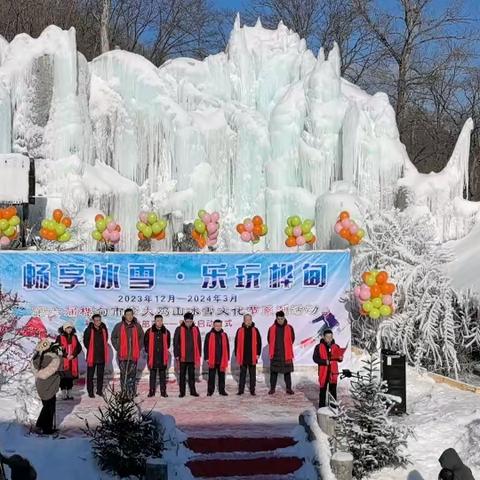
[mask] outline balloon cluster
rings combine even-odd
[[[6,208],[0,209],[0,246],[8,246],[12,240],[15,240],[18,236],[18,232],[17,228],[20,224],[20,219],[17,214],[17,210],[15,206],[11,206]]]
[[[314,220],[306,219],[302,222],[301,218],[297,215],[293,216],[288,217],[287,221],[287,225],[284,231],[287,236],[285,243],[286,246],[289,247],[301,246],[307,244],[311,244],[315,243],[316,239],[315,235],[310,231],[314,225]]]
[[[158,217],[157,213],[151,212],[141,212],[139,215],[139,220],[136,225],[138,232],[138,238],[141,240],[147,240],[152,238],[156,240],[161,240],[165,239],[167,222],[164,218]]]
[[[203,249],[206,246],[213,246],[217,243],[219,228],[219,223],[218,223],[220,216],[218,212],[213,212],[210,214],[204,210],[199,210],[198,215],[194,222],[194,227],[192,231],[192,238],[196,241],[198,246]]]
[[[360,286],[355,287],[354,294],[361,304],[361,315],[367,315],[374,320],[380,317],[389,317],[393,312],[393,300],[392,295],[396,288],[394,284],[388,282],[388,276],[387,272],[373,270],[362,274],[362,279],[364,283]]]
[[[242,223],[237,224],[236,229],[239,234],[242,241],[245,242],[252,242],[252,244],[256,244],[260,241],[260,237],[264,236],[268,233],[268,229],[267,225],[263,223],[262,216],[257,215],[252,218],[245,218]]]
[[[95,229],[92,233],[93,238],[98,241],[103,241],[107,244],[116,245],[120,240],[121,226],[116,222],[109,216],[105,216],[101,214],[97,214],[95,217]]]
[[[346,211],[342,211],[339,216],[335,225],[334,229],[337,234],[350,243],[350,245],[358,245],[361,241],[365,235],[365,231],[362,229],[360,229],[354,220],[350,218],[350,214]]]
[[[66,217],[61,209],[55,209],[52,216],[52,219],[44,219],[41,224],[40,235],[41,238],[50,241],[67,242],[71,239],[71,233],[68,229],[71,227],[72,223],[71,219],[67,216]]]

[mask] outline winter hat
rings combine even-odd
[[[38,343],[35,349],[38,352],[43,353],[41,352],[46,352],[51,346],[53,342],[49,338],[45,338]]]
[[[64,330],[65,330],[70,327],[71,328],[73,329],[74,327],[73,323],[69,321],[68,321],[64,323],[62,327],[63,329]]]

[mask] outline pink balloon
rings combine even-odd
[[[212,212],[211,217],[211,221],[214,222],[218,222],[220,217],[220,214],[219,213],[215,211],[216,212]]]
[[[216,230],[216,231],[208,235],[208,238],[213,239],[217,239],[218,237],[218,230]]]
[[[245,226],[245,230],[250,233],[251,232],[252,232],[254,227],[253,222],[249,221],[251,222],[248,222],[244,224]]]
[[[210,223],[212,221],[211,219],[211,215],[207,213],[205,213],[202,218],[203,222],[206,224]]]
[[[383,295],[382,300],[383,304],[386,305],[392,305],[393,301],[393,299],[391,295]]]
[[[360,285],[360,287],[363,291],[364,290],[370,291],[370,287],[367,284],[363,283]]]
[[[102,236],[105,241],[109,241],[110,239],[111,232],[106,229],[106,230],[103,231]]]
[[[217,227],[216,223],[212,222],[210,222],[206,225],[207,229],[207,231],[210,235],[211,234],[217,231]]]
[[[120,239],[120,232],[116,231],[112,231],[111,233],[110,231],[110,241],[112,241],[114,243],[118,243],[118,242]]]
[[[116,222],[113,221],[111,222],[107,225],[107,229],[111,232],[113,232],[115,230],[116,226]]]
[[[141,212],[139,216],[140,221],[146,224],[148,224],[148,213],[146,212]]]
[[[356,286],[354,289],[354,295],[358,298],[360,294],[361,290],[360,286]]]
[[[216,239],[208,239],[207,242],[207,246],[214,246],[216,243],[217,242]]]
[[[0,239],[0,245],[3,246],[8,246],[10,243],[10,239],[8,237],[4,236],[3,235]]]
[[[334,229],[337,234],[339,234],[343,227],[342,228],[341,222],[337,222],[335,225]]]
[[[296,244],[299,246],[305,245],[306,241],[303,235],[301,235],[296,238]]]
[[[366,300],[370,299],[371,295],[370,291],[365,290],[361,289],[359,296],[361,300]]]
[[[347,228],[347,229],[349,228],[351,224],[351,220],[348,218],[347,218],[343,220],[342,219],[341,224],[343,228]]]
[[[294,236],[298,238],[298,237],[302,236],[302,230],[301,226],[295,226],[293,230],[293,232]]]
[[[359,229],[359,228],[356,224],[352,222],[352,224],[351,224],[349,229],[351,234],[353,234],[353,235],[357,233]]]
[[[249,242],[251,239],[251,233],[247,231],[243,231],[245,232],[242,232],[241,237],[242,241],[247,242]]]

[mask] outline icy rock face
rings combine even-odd
[[[300,37],[280,23],[275,30],[264,29],[259,20],[254,27],[242,26],[237,16],[226,51],[200,61],[184,58],[174,59],[157,68],[142,56],[118,50],[110,51],[88,63],[76,50],[75,31],[49,27],[36,40],[21,34],[9,44],[0,37],[0,153],[20,153],[36,160],[38,192],[48,197],[47,213],[59,206],[80,219],[94,208],[114,216],[122,226],[121,250],[137,249],[135,224],[139,209],[154,209],[169,219],[169,238],[154,249],[173,249],[185,242],[184,224],[190,224],[200,208],[219,211],[221,227],[218,243],[219,250],[250,250],[250,246],[240,241],[234,225],[256,214],[264,216],[270,232],[258,247],[273,250],[285,250],[283,231],[288,215],[317,219],[318,247],[334,246],[331,236],[334,220],[343,207],[355,212],[359,199],[366,199],[373,208],[391,208],[397,201],[398,180],[406,173],[402,186],[406,206],[415,203],[429,206],[441,225],[449,225],[451,237],[472,226],[472,214],[459,227],[444,219],[442,202],[453,202],[460,211],[470,210],[460,200],[465,182],[465,160],[468,156],[468,128],[461,134],[448,175],[449,193],[444,198],[425,184],[408,159],[404,146],[400,143],[394,113],[385,94],[370,95],[341,78],[338,46],[315,57]],[[85,248],[96,248],[89,240]]]

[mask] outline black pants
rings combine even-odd
[[[60,379],[60,389],[63,390],[71,390],[73,387],[73,378],[71,377],[64,378],[66,377]]]
[[[136,395],[136,381],[137,367],[137,363],[132,360],[125,361],[119,361],[120,372],[121,392],[127,396],[127,397],[132,398]]]
[[[250,384],[250,393],[255,392],[256,382],[256,364],[252,365],[241,365],[240,368],[239,387],[239,392],[242,393],[244,392],[246,382],[247,370],[248,368]]]
[[[211,394],[215,391],[215,383],[216,375],[218,372],[218,389],[220,393],[225,393],[225,372],[220,371],[220,365],[215,365],[215,368],[209,368],[208,379],[208,388],[207,392]]]
[[[42,400],[42,404],[43,406],[39,416],[36,423],[36,427],[42,430],[43,434],[50,434],[53,432],[56,407],[56,396],[55,396],[48,400]]]
[[[190,394],[196,393],[195,382],[195,366],[194,362],[180,362],[180,377],[179,384],[180,394],[185,395],[186,387],[187,375],[188,373],[188,382]]]
[[[158,374],[160,385],[160,390],[161,394],[166,393],[166,367],[162,367],[160,368],[152,368],[150,371],[150,376],[149,387],[150,393],[154,393],[156,389],[156,379]]]
[[[278,374],[278,372],[272,372],[271,370],[270,375],[270,382],[271,390],[275,390],[277,382]],[[287,391],[292,389],[291,373],[290,372],[284,374],[284,378]]]
[[[93,394],[94,388],[94,384],[93,380],[96,369],[97,377],[97,388],[96,392],[98,395],[102,395],[103,391],[104,374],[105,368],[105,363],[99,363],[87,368],[87,390],[89,394]]]
[[[336,401],[337,397],[337,385],[332,383],[328,383],[322,388],[320,388],[319,401],[319,408],[321,408],[327,406],[327,388],[330,394]]]

